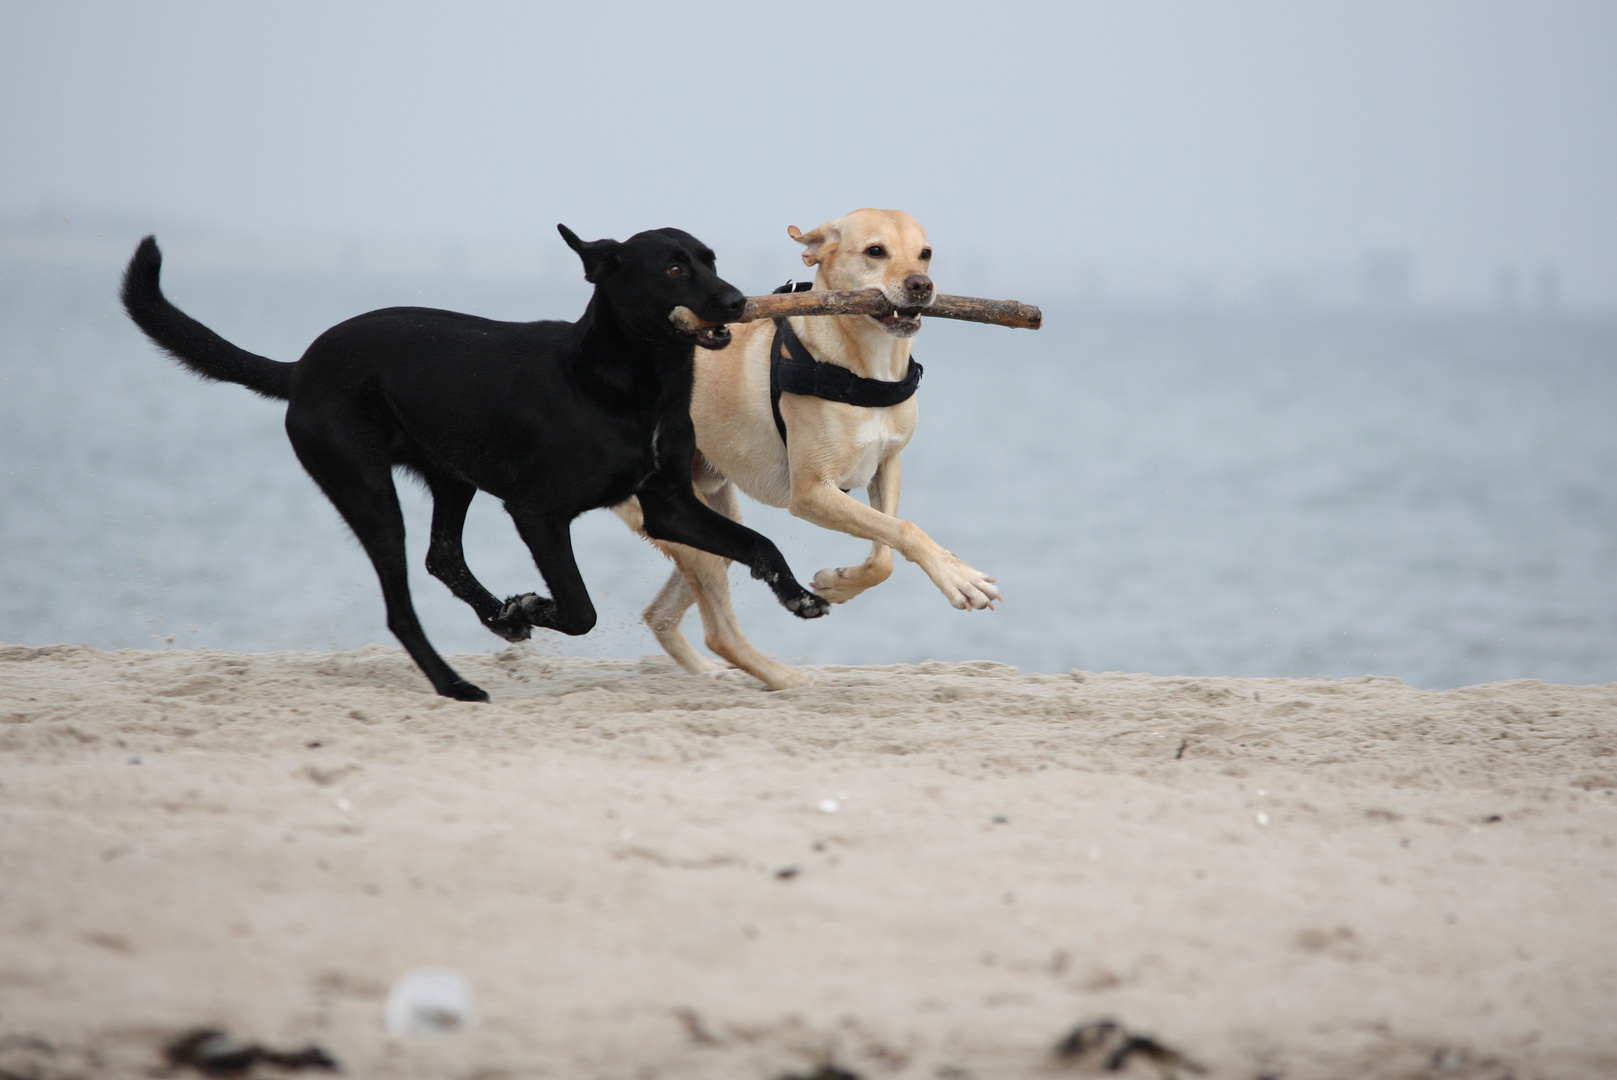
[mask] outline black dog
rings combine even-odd
[[[746,565],[800,618],[818,618],[829,606],[798,584],[774,543],[700,503],[691,483],[695,438],[689,411],[695,346],[718,349],[730,338],[724,323],[741,313],[744,296],[717,276],[712,251],[676,228],[642,232],[625,241],[584,242],[564,226],[557,227],[583,263],[595,293],[579,322],[504,323],[441,310],[396,307],[361,315],[323,332],[296,363],[278,362],[238,349],[170,304],[159,289],[161,255],[153,237],[142,240],[125,273],[121,295],[126,311],[150,339],[200,376],[242,384],[262,396],[287,400],[286,430],[298,458],[356,534],[379,575],[390,628],[442,696],[485,702],[488,694],[459,677],[431,646],[420,627],[408,589],[404,523],[391,475],[401,465],[424,480],[434,501],[427,569],[474,609],[485,626],[510,641],[526,640],[533,625],[579,636],[593,628],[597,617],[571,549],[570,524],[579,514],[639,496],[648,535],[702,549]],[[550,590],[549,599],[528,593],[499,602],[466,567],[461,541],[465,515],[477,489],[501,498]],[[677,330],[668,316],[683,305],[709,325],[693,334]]]

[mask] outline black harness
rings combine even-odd
[[[784,317],[773,321],[776,328],[771,351],[770,386],[772,409],[776,426],[783,443],[787,441],[787,431],[779,406],[781,393],[789,393],[815,397],[862,407],[886,408],[902,403],[915,394],[923,373],[923,367],[911,357],[905,378],[895,383],[861,377],[844,367],[815,360]],[[813,282],[789,283],[773,291],[779,293],[809,291]]]

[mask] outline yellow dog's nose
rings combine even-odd
[[[909,275],[904,279],[903,288],[908,299],[918,304],[925,304],[931,300],[935,292],[934,281],[927,275],[918,273]]]

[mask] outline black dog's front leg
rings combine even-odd
[[[596,625],[597,615],[577,565],[571,542],[569,521],[557,519],[545,513],[542,505],[517,499],[507,499],[505,505],[552,594],[551,599],[530,593],[508,598],[497,618],[553,630],[573,637],[587,633]]]
[[[644,530],[649,537],[697,548],[748,566],[754,577],[767,583],[785,608],[804,619],[818,618],[829,611],[830,602],[808,591],[796,580],[778,548],[764,536],[716,512],[696,498],[687,478],[683,483],[666,481],[661,473],[638,492],[644,518]]]

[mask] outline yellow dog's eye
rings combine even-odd
[[[685,270],[680,264],[671,264],[667,270],[667,275],[674,277],[679,277],[685,275]]]
[[[932,250],[929,248],[924,248],[920,254],[920,259],[924,261],[929,261],[932,256]]]
[[[887,254],[884,247],[880,245],[873,245],[864,250],[864,254],[869,257],[876,259],[885,258]]]

